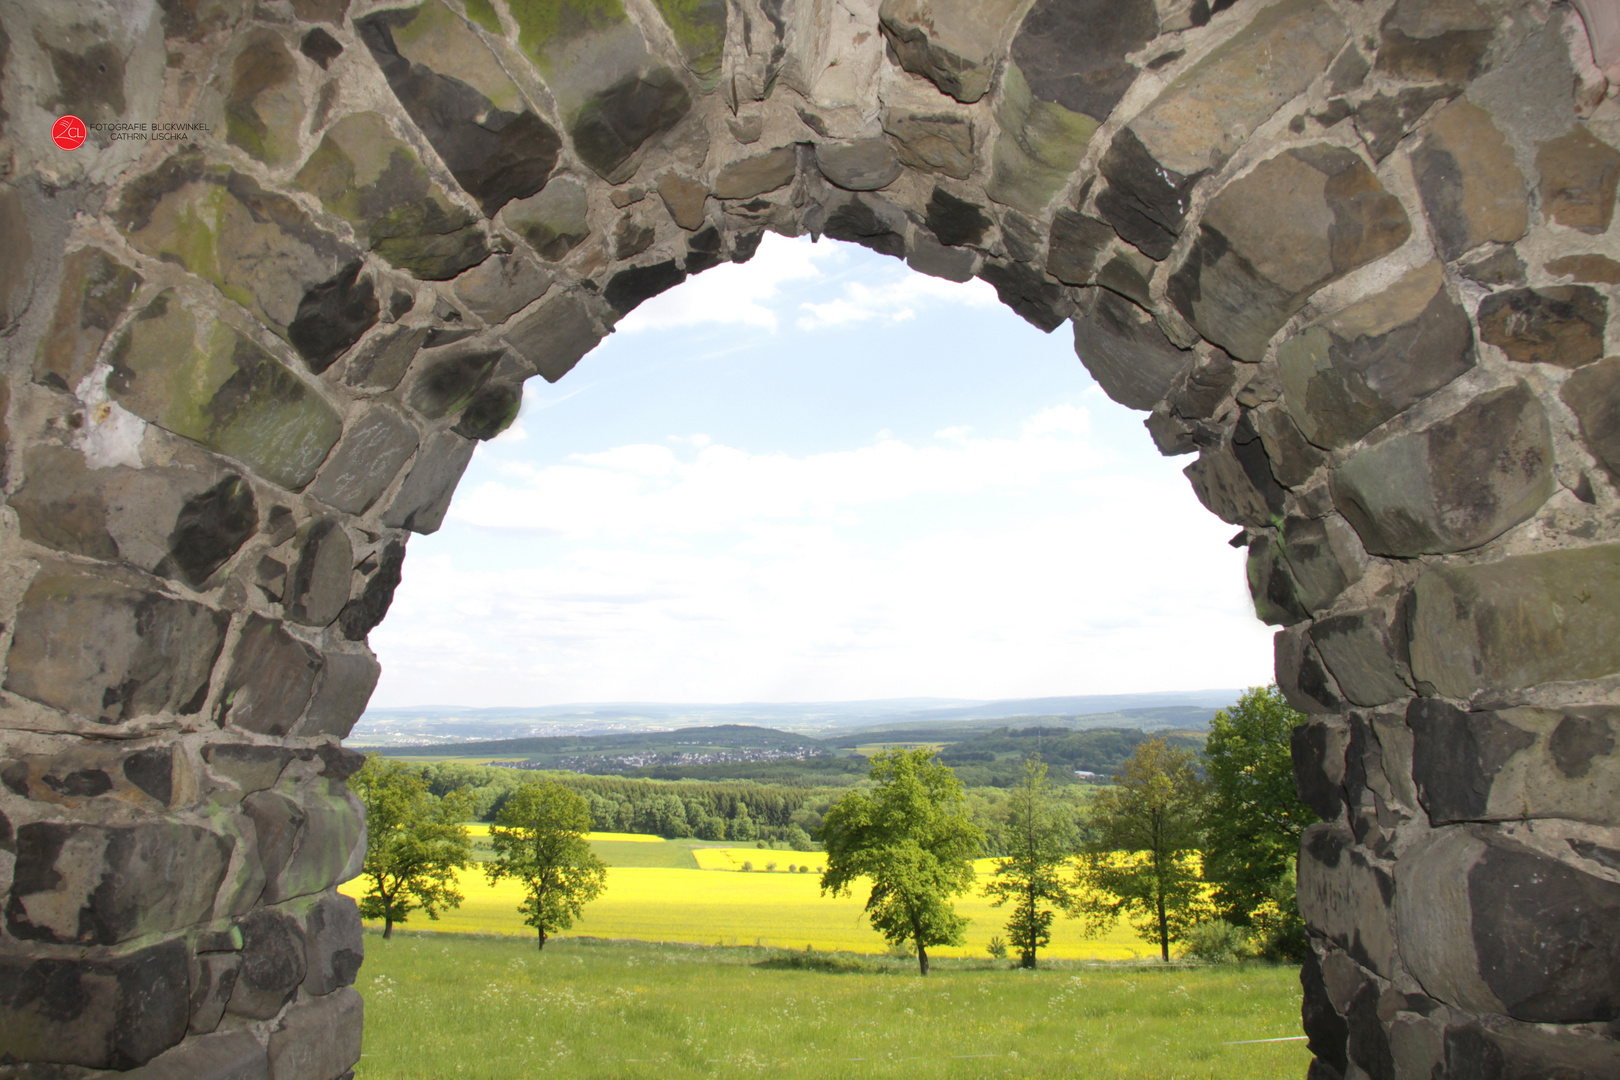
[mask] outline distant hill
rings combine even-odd
[[[946,698],[909,698],[836,702],[704,704],[607,702],[535,707],[465,708],[450,706],[372,708],[360,719],[348,741],[357,747],[422,746],[535,737],[649,733],[683,728],[742,725],[773,728],[816,736],[925,726],[958,732],[989,729],[1001,723],[1048,723],[1074,727],[1122,726],[1153,730],[1168,727],[1203,727],[1216,709],[1232,705],[1243,691],[1235,689],[976,701]],[[914,733],[905,738],[926,738]]]

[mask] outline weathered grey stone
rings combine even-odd
[[[1342,706],[1342,699],[1336,685],[1309,639],[1305,625],[1296,625],[1283,628],[1274,635],[1274,667],[1279,688],[1293,708],[1310,715],[1337,712]]]
[[[1213,420],[1231,398],[1237,377],[1237,368],[1230,356],[1217,348],[1194,356],[1175,379],[1165,399],[1165,404],[1178,416],[1189,421]],[[1275,483],[1265,459],[1265,452],[1251,421],[1245,416],[1233,430],[1233,448],[1257,487],[1266,494],[1268,504],[1281,505],[1282,493]]]
[[[1575,413],[1588,448],[1615,480],[1620,481],[1620,357],[1611,357],[1578,369],[1566,381],[1561,391],[1562,400]]]
[[[1477,1021],[1450,1025],[1444,1030],[1444,1060],[1440,1066],[1455,1074],[1500,1065],[1501,1075],[1515,1077],[1552,1077],[1562,1075],[1574,1077],[1607,1076],[1620,1070],[1620,1049],[1612,1039],[1596,1034],[1592,1026],[1570,1026],[1556,1027],[1518,1023],[1493,1017],[1486,1023]]]
[[[1294,727],[1290,739],[1290,752],[1294,770],[1296,788],[1302,801],[1326,821],[1335,821],[1343,810],[1344,794],[1342,786],[1346,769],[1345,757],[1349,732],[1342,723],[1320,720],[1314,720]]]
[[[303,720],[298,725],[294,733],[301,736],[312,737],[331,735],[341,738],[346,737],[362,713],[380,677],[381,666],[374,657],[366,653],[327,652],[321,682]]]
[[[1387,870],[1369,860],[1349,832],[1336,825],[1321,823],[1308,827],[1302,838],[1298,872],[1300,910],[1308,922],[1365,968],[1387,978],[1394,973],[1396,940],[1388,905],[1394,894],[1395,882]]]
[[[1473,0],[1448,0],[1442,4],[1423,0],[1397,0],[1381,22],[1381,38],[1376,70],[1402,80],[1466,83],[1480,73],[1493,34],[1494,20]]]
[[[1356,706],[1373,707],[1393,701],[1411,694],[1393,657],[1404,651],[1403,628],[1393,621],[1388,612],[1376,608],[1340,612],[1315,622],[1310,631],[1311,639],[1347,700]]]
[[[371,277],[360,278],[361,260],[354,259],[331,279],[313,286],[300,301],[295,318],[288,328],[287,339],[299,352],[314,373],[323,373],[377,322],[380,309]]]
[[[990,260],[982,264],[977,275],[994,287],[1000,300],[1027,321],[1047,334],[1057,330],[1075,309],[1063,287],[1050,282],[1037,270],[1025,263]]]
[[[1253,410],[1250,415],[1261,439],[1275,479],[1286,488],[1297,488],[1308,482],[1325,459],[1317,450],[1308,443],[1284,406],[1271,405]]]
[[[1150,314],[1119,295],[1102,288],[1082,289],[1073,320],[1076,354],[1109,397],[1132,409],[1149,410],[1166,395],[1180,371],[1194,358],[1189,351],[1177,348],[1162,332]]]
[[[269,1040],[272,1080],[306,1080],[313,1077],[342,1077],[360,1060],[363,1019],[363,1004],[360,995],[351,988],[343,988],[323,999],[299,1003],[288,1010]]]
[[[1526,266],[1512,247],[1502,247],[1491,253],[1459,267],[1460,272],[1466,277],[1488,287],[1507,285],[1523,285],[1526,280]],[[1616,264],[1616,281],[1620,281],[1620,264]],[[1549,272],[1558,273],[1549,264]]]
[[[1106,223],[1075,211],[1063,209],[1054,216],[1050,233],[1046,271],[1060,281],[1072,285],[1085,285],[1090,283],[1095,275],[1097,261],[1116,235]]]
[[[1263,528],[1280,521],[1283,503],[1283,491],[1271,475],[1263,448],[1251,429],[1246,440],[1238,443],[1236,433],[1230,443],[1205,448],[1198,459],[1183,470],[1200,500],[1213,514],[1230,523]]]
[[[501,352],[485,350],[438,358],[424,365],[417,375],[408,393],[408,402],[418,413],[430,419],[438,419],[464,409],[471,401],[476,393],[488,380],[502,356]]]
[[[544,190],[530,198],[511,202],[502,213],[506,224],[520,234],[547,261],[556,262],[584,240],[590,231],[587,218],[588,204],[583,186],[571,179],[561,178],[548,184]]]
[[[894,139],[898,156],[905,165],[926,172],[938,173],[958,179],[967,179],[975,165],[975,132],[971,119],[946,112],[892,106],[884,118],[885,131]]]
[[[1528,226],[1528,204],[1523,180],[1512,151],[1487,112],[1467,100],[1457,99],[1431,119],[1424,141],[1412,155],[1412,167],[1442,258],[1450,262],[1487,240],[1511,243],[1523,236]]]
[[[688,272],[671,259],[655,264],[633,267],[618,272],[612,276],[603,292],[603,297],[620,316],[627,314],[645,301],[683,282]]]
[[[164,292],[138,315],[114,348],[107,389],[124,408],[208,448],[243,461],[263,477],[296,491],[307,484],[341,433],[341,422],[331,406],[270,354],[223,322],[201,325],[171,292]]]
[[[1009,62],[995,115],[1000,132],[992,155],[992,175],[985,192],[999,202],[1037,216],[1068,181],[1084,155],[1100,123],[1092,117],[1036,97],[1018,66]]]
[[[1344,590],[1363,576],[1365,556],[1352,529],[1337,515],[1330,515],[1320,518],[1290,517],[1284,522],[1280,536],[1282,551],[1287,561],[1296,590],[1297,601],[1306,611],[1314,613],[1328,608]]]
[[[1330,450],[1345,447],[1474,366],[1473,334],[1467,315],[1445,290],[1444,276],[1439,263],[1429,263],[1375,294],[1285,340],[1278,350],[1278,366],[1289,412],[1306,438]]]
[[[1165,257],[1182,229],[1191,188],[1208,169],[1222,165],[1255,128],[1324,71],[1345,40],[1345,26],[1333,9],[1305,0],[1285,0],[1262,11],[1243,29],[1183,74],[1119,134],[1098,167],[1110,186],[1098,197],[1097,208],[1123,237],[1157,260]]]
[[[951,281],[964,282],[972,279],[978,266],[978,257],[972,251],[944,246],[925,234],[918,234],[906,256],[907,265],[917,272]]]
[[[1414,87],[1403,89],[1396,95],[1376,94],[1354,107],[1355,125],[1374,161],[1382,162],[1412,128],[1417,120],[1435,103],[1456,96],[1453,87]]]
[[[105,958],[34,958],[13,954],[0,958],[0,983],[9,989],[0,999],[0,1058],[15,1061],[126,1069],[141,1065],[178,1043],[185,1034],[189,1007],[186,945],[173,940],[123,955]]]
[[[704,220],[704,205],[709,193],[707,187],[672,171],[660,178],[657,191],[671,217],[683,230],[694,231],[702,227]]]
[[[401,327],[375,336],[349,363],[345,379],[351,385],[390,390],[396,387],[429,333],[428,328],[405,328]]]
[[[586,307],[576,295],[565,293],[549,299],[520,321],[509,332],[505,340],[531,369],[553,384],[562,377],[601,340]]]
[[[1544,363],[1570,370],[1595,361],[1603,356],[1608,304],[1601,293],[1588,286],[1561,286],[1538,289],[1520,289],[1490,294],[1480,302],[1479,317],[1481,339],[1504,350],[1510,360],[1521,363]]]
[[[363,515],[384,491],[418,447],[419,439],[415,429],[396,409],[377,403],[351,423],[342,440],[309,491],[312,496],[345,513]]]
[[[552,274],[530,260],[517,255],[497,255],[461,275],[455,282],[457,296],[476,314],[492,325],[500,324],[541,296],[549,289],[554,279]]]
[[[511,381],[491,380],[478,390],[461,414],[453,429],[458,434],[474,440],[489,440],[505,430],[516,420],[522,402],[522,386]]]
[[[306,111],[299,85],[297,68],[281,36],[268,29],[260,29],[248,34],[233,65],[231,88],[224,104],[227,141],[272,167],[291,163],[299,152],[298,136]]]
[[[901,175],[902,167],[898,156],[887,140],[880,137],[856,140],[848,143],[816,144],[815,152],[817,166],[826,179],[839,187],[853,191],[874,191],[886,187]]]
[[[352,544],[345,529],[336,518],[323,516],[309,519],[299,530],[296,541],[299,557],[288,579],[283,604],[288,619],[305,625],[319,627],[332,623],[349,599],[349,586],[353,560]]]
[[[738,200],[748,199],[784,186],[794,178],[797,165],[797,151],[793,145],[776,148],[763,154],[740,159],[725,166],[718,172],[711,193],[718,199]]]
[[[296,841],[286,861],[273,873],[267,865],[263,902],[272,903],[317,893],[355,876],[363,859],[365,842],[364,811],[357,798],[337,784],[340,793],[323,795],[308,791],[302,793],[299,806],[303,819],[297,832]]]
[[[101,723],[112,723],[163,712],[194,714],[200,710],[207,695],[210,670],[222,647],[229,616],[194,603],[128,587],[98,576],[64,570],[42,572],[30,585],[19,606],[7,663],[6,690]]]
[[[1260,361],[1272,336],[1317,288],[1398,248],[1412,229],[1403,209],[1359,158],[1342,148],[1320,145],[1287,151],[1268,160],[1221,191],[1209,204],[1195,245],[1168,285],[1167,296],[1198,331],[1240,359]]]
[[[1599,545],[1517,556],[1490,563],[1468,566],[1438,565],[1425,570],[1415,583],[1412,646],[1412,674],[1446,697],[1465,700],[1481,690],[1507,690],[1551,681],[1599,678],[1620,670],[1620,545]]]
[[[441,431],[418,452],[417,460],[382,519],[384,526],[426,534],[436,531],[442,522],[454,489],[471,457],[476,443],[452,432]]]
[[[321,200],[328,210],[350,223],[380,257],[422,279],[445,280],[482,261],[491,253],[472,216],[453,204],[429,177],[416,153],[390,131],[385,120],[377,113],[361,112],[344,117],[326,130],[319,145],[294,178],[295,183]]]
[[[239,971],[240,958],[237,952],[222,952],[201,953],[193,958],[191,969],[191,1007],[188,1035],[204,1035],[216,1031],[222,1019]],[[197,1045],[201,1040],[194,1040],[190,1045]]]
[[[243,940],[239,972],[227,1010],[237,1015],[260,1020],[273,1018],[292,997],[307,975],[305,934],[297,919],[288,912],[271,908],[257,908],[239,921]]]
[[[620,183],[634,173],[638,152],[648,140],[675,127],[691,108],[691,98],[677,76],[670,69],[661,67],[623,79],[584,104],[575,114],[568,130],[576,151],[584,162],[609,182]]]
[[[1158,14],[1153,0],[1078,0],[1037,0],[1025,16],[1011,47],[1011,56],[1036,100],[1055,104],[1098,121],[1106,120],[1137,76],[1139,69],[1124,58],[1146,46],[1159,32]]]
[[[622,218],[614,236],[614,259],[619,260],[628,260],[641,253],[651,246],[656,236],[655,226],[641,222],[633,215],[627,215]]]
[[[285,899],[283,895],[266,895],[265,884],[280,877],[296,850],[308,816],[298,801],[282,791],[259,791],[247,795],[241,801],[241,812],[252,822],[255,841],[254,856],[262,875],[259,892],[244,899],[254,904]]]
[[[1538,147],[1537,164],[1540,175],[1540,198],[1543,214],[1551,221],[1589,234],[1600,234],[1608,230],[1613,215],[1617,185],[1620,181],[1620,152],[1595,138],[1585,126],[1577,126],[1568,133],[1543,143]]]
[[[255,733],[281,737],[289,733],[310,700],[322,662],[321,654],[291,636],[280,624],[255,614],[248,617],[239,635],[218,704],[217,722]]]
[[[1130,299],[1144,308],[1153,307],[1150,280],[1155,268],[1153,262],[1139,252],[1122,251],[1104,265],[1097,275],[1096,283]]]
[[[1246,563],[1246,575],[1256,617],[1268,625],[1291,626],[1308,618],[1310,612],[1299,600],[1299,587],[1284,556],[1284,550],[1272,536],[1262,533],[1250,541]],[[1225,462],[1226,478],[1245,484],[1238,490],[1249,496],[1253,505],[1243,507],[1252,514],[1256,505],[1263,512],[1264,504],[1247,486],[1247,481],[1230,457],[1212,459]],[[1213,472],[1221,466],[1211,466],[1205,473]],[[1213,481],[1205,480],[1206,487]]]
[[[211,771],[248,792],[266,789],[275,784],[283,768],[293,758],[293,752],[279,747],[242,743],[214,743],[204,748],[202,754]]]
[[[60,944],[113,945],[145,935],[173,932],[208,918],[232,852],[231,840],[200,827],[175,821],[156,821],[127,827],[34,822],[16,828],[16,861],[6,913],[7,930],[17,939]]]
[[[989,90],[995,67],[996,53],[1005,29],[1021,5],[1011,0],[885,0],[880,9],[880,26],[888,44],[891,57],[907,70],[931,80],[943,92],[966,104],[977,101]]]
[[[679,0],[652,0],[668,26],[688,68],[701,82],[705,90],[713,89],[720,79],[722,53],[727,34],[728,6],[720,0],[700,0],[696,3]]]
[[[157,808],[167,808],[174,793],[173,775],[174,751],[172,744],[125,750],[120,747],[104,747],[93,743],[51,755],[22,755],[11,760],[0,773],[0,781],[17,796],[75,808],[104,795],[134,806],[149,802]]]
[[[1454,415],[1359,451],[1330,474],[1334,500],[1371,553],[1400,556],[1467,550],[1485,543],[1532,515],[1554,491],[1552,438],[1543,408],[1526,385],[1519,383],[1479,396]]]
[[[924,221],[941,244],[948,246],[980,246],[983,242],[986,230],[993,224],[992,219],[983,213],[983,206],[958,198],[936,185],[926,207]]]
[[[414,9],[388,11],[359,21],[356,28],[400,102],[460,184],[479,203],[486,216],[494,216],[509,200],[531,196],[544,187],[556,164],[562,141],[558,133],[526,106],[516,86],[476,34],[440,0],[431,0]]]
[[[123,1075],[128,1080],[269,1080],[269,1059],[265,1048],[248,1031],[237,1031],[190,1039],[146,1064]]]
[[[143,277],[116,261],[101,249],[90,247],[73,252],[63,260],[60,290],[54,317],[36,352],[33,369],[34,380],[66,392],[75,390],[89,372],[111,328],[129,304]]]
[[[323,996],[353,983],[363,960],[362,923],[355,902],[349,897],[329,891],[320,897],[305,915],[306,948],[306,977],[302,987],[307,994]]]
[[[381,621],[391,603],[393,594],[401,579],[404,545],[398,541],[390,541],[377,561],[360,595],[351,600],[339,617],[339,626],[345,638],[352,641],[364,640],[369,631]]]

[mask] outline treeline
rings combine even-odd
[[[1202,753],[1204,740],[1198,735],[1164,733],[1150,734],[1139,729],[1103,728],[1084,730],[1036,726],[1018,729],[1004,727],[961,740],[940,750],[939,759],[953,768],[964,786],[1008,788],[1019,782],[1024,760],[1037,753],[1049,765],[1051,778],[1056,783],[1073,783],[1075,771],[1089,771],[1101,777],[1113,776],[1149,738],[1162,738],[1169,747]]]

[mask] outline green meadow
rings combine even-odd
[[[369,931],[358,986],[366,1001],[366,1035],[357,1080],[517,1080],[545,1075],[618,1080],[770,1076],[773,1080],[1006,1077],[1075,1080],[1297,1080],[1310,1060],[1302,1041],[1239,1042],[1297,1036],[1300,994],[1297,969],[1256,965],[1202,967],[1101,965],[1059,960],[1030,973],[988,960],[939,960],[929,978],[919,978],[911,960],[765,949],[557,939],[541,953],[527,937],[397,932],[390,942]]]

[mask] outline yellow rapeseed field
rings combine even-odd
[[[823,897],[819,887],[819,871],[825,867],[825,853],[742,848],[698,848],[691,852],[703,869],[634,866],[610,868],[603,896],[587,906],[569,934],[603,938],[736,945],[760,944],[786,948],[881,953],[888,946],[863,918],[866,889],[858,888],[848,897]],[[481,867],[474,866],[458,875],[466,901],[434,922],[415,912],[406,925],[415,930],[532,935],[517,912],[523,888],[509,879],[490,887]],[[1042,954],[1052,958],[1117,960],[1156,956],[1157,947],[1141,940],[1123,923],[1099,938],[1086,939],[1077,920],[1059,919],[1053,928],[1052,945]],[[971,920],[965,948],[930,950],[939,956],[983,956],[991,936],[1006,937],[1007,910],[994,908],[977,890],[957,900],[957,911]],[[656,837],[592,833],[593,840],[669,843]],[[981,859],[974,865],[981,884],[993,870],[995,860]],[[343,893],[357,898],[363,890],[363,878],[342,885]],[[817,873],[788,873],[785,867],[809,863]],[[740,872],[742,861],[753,862],[753,872]],[[770,860],[779,864],[775,873],[763,869]]]

